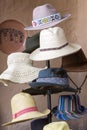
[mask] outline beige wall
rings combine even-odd
[[[69,42],[75,42],[81,45],[87,57],[87,14],[87,0],[84,0],[84,2],[80,0],[54,0],[37,0],[39,1],[33,0],[0,0],[0,23],[5,20],[10,19],[15,19],[21,22],[26,26],[30,26],[31,25],[32,15],[33,8],[39,5],[47,3],[51,3],[57,10],[63,14],[67,13],[71,13],[73,15],[68,20],[63,22],[60,24],[58,25],[61,26],[65,31],[66,35]],[[12,117],[11,112],[10,99],[11,101],[12,96],[21,91],[24,89],[30,87],[26,84],[21,84],[23,85],[17,84],[9,84],[9,86],[8,87],[4,87],[1,83],[0,85],[0,124],[4,123],[5,122],[11,121]],[[73,130],[87,130],[87,115],[84,116],[84,117],[78,120],[73,120],[67,122],[72,126]],[[0,125],[0,130],[29,130],[30,128],[29,121],[23,123],[14,125],[7,127],[1,127]],[[41,111],[47,107],[47,97],[45,96],[35,96],[35,99],[39,108]],[[2,70],[5,70],[7,66],[7,54],[5,54],[2,52],[0,52],[0,73],[4,71]],[[79,86],[83,80],[85,75],[86,75],[86,71],[85,73],[69,73],[69,74],[75,81]],[[80,95],[81,101],[81,103],[87,107],[87,100],[86,102],[87,94],[87,90],[86,85],[87,87],[87,80],[86,83],[84,85]],[[52,95],[52,107],[57,105],[58,101],[58,96],[61,94],[54,94],[56,95]],[[52,66],[58,66],[58,60],[52,60]],[[28,31],[28,34],[29,36],[37,32],[33,31]]]

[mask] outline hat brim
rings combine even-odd
[[[77,44],[70,44],[60,49],[56,50],[42,51],[40,51],[40,48],[37,49],[30,54],[30,59],[35,61],[39,61],[48,60],[61,57],[64,56],[68,56],[66,55],[72,54],[80,50],[81,48],[81,46]]]
[[[67,19],[71,16],[71,14],[67,14],[65,15],[59,20],[55,22],[49,22],[51,23],[41,25],[37,27],[29,26],[31,27],[25,27],[24,30],[41,30],[47,28],[52,27],[58,24]]]
[[[68,72],[86,72],[87,70],[87,62],[86,62],[82,64],[73,64],[70,66],[64,66],[63,68]]]
[[[19,66],[13,65],[13,69],[12,70],[12,66],[10,66],[0,75],[0,79],[5,80],[3,81],[7,80],[15,83],[27,83],[31,81],[37,77],[40,70],[44,69],[42,68],[37,68],[30,65],[23,65],[23,67],[20,63]],[[19,72],[16,74],[14,73]]]
[[[24,114],[20,116],[15,119],[14,119],[10,122],[2,124],[2,126],[5,126],[14,124],[19,123],[30,120],[35,119],[42,117],[48,116],[47,115],[51,112],[49,111],[51,110],[47,109],[42,112],[42,113],[38,111]]]
[[[55,84],[53,83],[36,82],[36,80],[34,80],[31,82],[29,84],[33,89],[41,89],[41,90],[51,90],[52,93],[55,93],[57,92],[60,91],[61,93],[62,91],[71,91],[71,92],[76,92],[77,90],[71,87],[69,85],[66,86],[66,85],[60,85],[60,84],[57,84],[55,83]],[[55,91],[57,91],[55,92]],[[54,90],[55,89],[55,90]]]

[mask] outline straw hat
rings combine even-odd
[[[17,52],[13,53],[12,52],[9,56],[8,54],[7,62],[8,68],[3,72],[2,73],[0,76],[0,79],[8,80],[13,82],[16,83],[26,83],[33,80],[34,79],[38,76],[38,72],[43,68],[37,68],[32,66],[32,63],[29,58],[31,56],[27,53]]]
[[[58,122],[53,122],[48,124],[43,127],[43,130],[70,130],[69,127],[68,123],[64,121],[60,121]]]
[[[1,23],[0,24],[0,50],[7,54],[10,54],[14,52],[23,51],[25,48],[25,43],[27,35],[26,31],[24,29],[25,26],[20,22],[16,20],[11,19],[7,19],[9,20],[4,21]]]
[[[50,28],[42,30],[40,33],[40,47],[34,51],[30,54],[30,59],[36,61],[48,60],[64,56],[69,55],[78,51],[82,48],[81,47],[79,44],[69,44],[65,36],[64,30],[62,28],[58,27],[53,27],[55,28]]]
[[[57,13],[57,10],[50,4],[49,3],[39,6],[35,7],[33,11],[33,15],[32,26],[28,27],[25,27],[25,30],[39,30],[47,28],[54,26],[67,19],[72,15],[70,14],[66,14],[62,16],[58,11]]]
[[[42,117],[46,116],[51,112],[49,111],[51,110],[47,109],[42,112],[39,112],[38,108],[37,107],[36,103],[33,97],[34,96],[30,96],[32,95],[25,93],[21,92],[17,94],[12,97],[11,102],[12,113],[13,119],[12,118],[11,122],[6,123],[2,124],[4,126],[13,124],[22,122],[33,119]]]
[[[87,71],[87,59],[82,49],[79,50],[79,51],[73,54],[66,56],[62,57],[62,66],[66,71],[71,72],[83,72]]]

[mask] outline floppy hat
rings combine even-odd
[[[60,121],[56,122],[53,122],[48,124],[43,127],[43,130],[70,130],[68,123],[64,121]]]
[[[24,29],[25,26],[20,22],[16,20],[12,19],[7,19],[9,20],[4,21],[1,23],[0,24],[0,50],[7,54],[9,54],[14,52],[23,51],[25,48],[25,43],[27,35],[26,31]]]
[[[79,44],[69,44],[65,36],[64,30],[62,28],[58,27],[53,27],[55,28],[50,28],[42,30],[40,33],[40,47],[32,52],[30,55],[30,59],[36,61],[48,60],[64,56],[69,55],[78,51],[82,48],[81,47]]]
[[[38,72],[43,68],[37,68],[32,66],[32,61],[29,59],[30,55],[31,54],[19,52],[14,52],[16,53],[10,53],[12,54],[8,55],[7,62],[8,67],[5,71],[1,73],[0,78],[0,79],[7,80],[11,81],[15,83],[26,83],[33,80],[34,79],[38,76]]]
[[[31,82],[29,82],[29,85],[33,88],[37,88],[49,90],[47,89],[53,89],[58,88],[59,90],[63,90],[64,89],[65,91],[65,87],[67,89],[68,88],[72,88],[72,90],[76,90],[74,88],[70,87],[68,79],[68,76],[65,70],[61,68],[46,68],[48,69],[44,69],[40,71],[39,70],[38,78],[34,80]]]
[[[49,111],[51,110],[47,109],[42,112],[39,112],[39,111],[37,107],[36,103],[34,99],[31,95],[26,93],[21,92],[17,94],[12,97],[11,102],[12,114],[13,118],[11,122],[6,123],[2,124],[3,126],[8,125],[9,125],[22,122],[33,119],[42,117],[46,116],[51,112]]]
[[[28,37],[26,38],[25,49],[23,52],[30,53],[32,52],[39,47],[39,37],[40,33],[38,33],[32,36],[33,37]]]
[[[83,72],[87,71],[87,59],[82,49],[79,50],[79,51],[73,54],[66,56],[62,57],[62,66],[66,71],[71,72]]]
[[[67,19],[72,15],[70,14],[66,14],[63,16],[58,12],[57,11],[51,4],[48,3],[40,6],[35,7],[33,11],[33,15],[32,26],[28,27],[25,27],[25,30],[40,30],[46,28],[48,28],[54,26]]]

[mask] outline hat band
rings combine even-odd
[[[60,13],[57,13],[46,17],[44,17],[40,19],[33,20],[32,23],[33,27],[36,27],[44,24],[48,24],[48,23],[57,21],[61,19],[61,17]]]
[[[59,47],[53,48],[40,49],[40,51],[45,51],[56,50],[60,49],[68,45],[68,43],[65,44]]]
[[[37,81],[38,82],[42,83],[40,82],[45,83],[47,83],[52,84],[50,83],[61,85],[68,85],[68,79],[66,78],[61,78],[55,77],[52,77],[48,78],[38,78]]]
[[[14,114],[13,115],[13,119],[14,119],[24,114],[30,112],[39,110],[36,108],[38,107],[29,107],[31,108],[27,108],[20,111]]]

